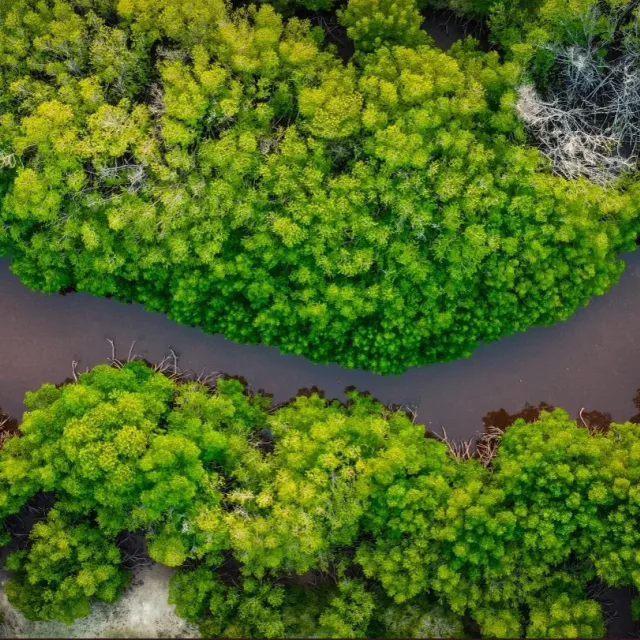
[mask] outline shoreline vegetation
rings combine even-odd
[[[347,403],[328,401],[313,389],[275,408],[261,393],[250,394],[241,380],[221,376],[183,377],[173,353],[158,364],[115,359],[73,377],[62,386],[47,384],[29,394],[19,437],[8,438],[0,452],[0,512],[10,529],[17,526],[16,514],[32,514],[31,529],[14,541],[5,567],[11,572],[4,589],[10,603],[30,619],[68,622],[87,615],[93,602],[115,603],[128,584],[130,571],[154,561],[179,570],[171,579],[169,601],[187,622],[199,625],[204,636],[439,637],[469,636],[601,637],[606,629],[596,585],[635,586],[633,551],[640,526],[634,488],[640,472],[640,424],[608,424],[607,414],[582,413],[576,418],[543,404],[512,415],[500,410],[487,415],[478,450],[430,437],[409,412],[385,406],[353,389]]]
[[[28,287],[47,292],[76,290],[138,302],[177,321],[245,344],[263,343],[313,360],[386,373],[467,356],[481,343],[566,318],[617,282],[624,265],[615,256],[634,247],[640,232],[640,191],[631,174],[633,153],[605,181],[589,182],[587,153],[574,180],[556,174],[549,139],[555,129],[541,128],[540,102],[552,98],[557,70],[544,38],[560,50],[584,22],[580,7],[560,13],[567,29],[553,29],[558,2],[479,2],[435,3],[473,19],[486,19],[497,51],[481,51],[472,37],[457,42],[444,53],[420,27],[434,4],[403,0],[263,4],[235,9],[219,0],[176,5],[172,0],[59,0],[53,5],[22,0],[5,8],[0,30],[0,121],[0,253],[12,257],[12,269]],[[334,10],[356,51],[347,64],[326,41],[322,29],[294,15],[299,10]],[[588,41],[607,43],[602,23],[617,17],[614,11],[597,20]],[[616,22],[628,56],[635,52],[635,37]],[[524,16],[532,23],[519,45],[512,42]],[[635,111],[630,108],[624,130],[635,131]],[[529,93],[519,92],[526,79]]]

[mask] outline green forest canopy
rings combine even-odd
[[[640,424],[612,424],[607,433],[593,433],[558,409],[544,412],[533,424],[518,419],[501,437],[491,456],[480,459],[453,456],[444,443],[425,436],[425,426],[353,390],[346,405],[327,401],[315,392],[272,409],[268,397],[249,394],[239,380],[220,378],[214,389],[194,381],[173,381],[140,361],[117,368],[101,365],[61,388],[47,383],[27,396],[20,437],[9,438],[0,452],[0,523],[44,490],[54,497],[53,509],[33,527],[27,547],[10,555],[5,567],[14,573],[4,588],[10,601],[29,619],[70,621],[88,613],[91,601],[115,602],[129,581],[118,543],[128,530],[144,533],[152,559],[180,570],[172,580],[170,598],[183,618],[198,623],[204,636],[314,637],[461,637],[472,619],[487,637],[600,637],[605,632],[600,605],[589,597],[589,586],[599,579],[610,586],[640,586],[638,547],[640,540]]]
[[[268,3],[234,10],[221,0],[16,0],[0,10],[0,253],[12,256],[12,268],[29,287],[49,292],[70,288],[139,302],[174,319],[243,342],[263,342],[309,358],[388,373],[429,362],[467,356],[480,342],[564,318],[615,283],[624,265],[615,256],[633,247],[638,231],[638,183],[629,180],[606,189],[583,180],[568,181],[551,174],[535,148],[530,147],[513,107],[522,62],[501,62],[496,52],[480,53],[469,40],[441,53],[418,27],[421,18],[414,0],[350,0],[338,13],[357,46],[356,56],[346,64],[323,42],[323,31],[298,18],[282,19]],[[498,16],[500,3],[452,4],[458,10]],[[526,3],[512,5],[528,15],[536,8]]]

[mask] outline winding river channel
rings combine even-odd
[[[105,361],[112,354],[107,338],[114,340],[120,358],[126,358],[133,340],[137,341],[133,350],[156,362],[172,348],[178,354],[180,368],[200,372],[206,369],[245,377],[253,389],[273,394],[275,403],[286,401],[301,388],[318,387],[330,398],[342,398],[345,387],[353,386],[368,391],[383,402],[417,406],[418,420],[439,433],[444,426],[449,437],[470,439],[482,429],[482,417],[488,412],[503,408],[510,412],[519,411],[526,402],[537,404],[541,401],[564,408],[576,416],[581,408],[610,412],[614,420],[624,421],[637,412],[631,402],[640,384],[640,252],[623,256],[627,267],[619,282],[606,295],[594,298],[588,307],[579,310],[568,321],[545,327],[537,327],[481,347],[468,359],[410,369],[401,376],[382,376],[359,370],[349,370],[336,365],[316,365],[299,356],[283,355],[274,347],[235,344],[218,335],[207,335],[198,329],[179,325],[160,314],[147,312],[139,305],[130,305],[85,294],[49,295],[30,291],[10,272],[8,259],[0,260],[0,405],[6,413],[20,419],[24,394],[45,382],[61,382],[71,375],[72,360],[79,361],[79,371]]]

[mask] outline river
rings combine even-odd
[[[126,357],[132,342],[136,341],[134,352],[143,352],[148,360],[157,361],[172,347],[179,356],[180,367],[200,372],[204,369],[244,376],[252,387],[273,394],[275,403],[286,401],[300,389],[317,385],[330,398],[343,398],[343,390],[350,385],[369,392],[383,402],[416,406],[419,420],[438,433],[444,427],[451,438],[471,438],[482,428],[482,418],[487,412],[503,408],[511,412],[519,411],[526,402],[534,404],[544,401],[577,415],[581,408],[610,412],[615,420],[623,421],[636,413],[632,401],[640,382],[640,330],[640,252],[624,256],[627,267],[619,282],[606,295],[594,298],[588,307],[580,309],[568,321],[529,330],[480,347],[467,359],[410,369],[401,376],[383,376],[359,370],[349,370],[336,365],[316,365],[299,356],[281,354],[275,347],[235,344],[218,335],[207,335],[198,329],[179,325],[160,314],[147,312],[141,307],[85,294],[49,295],[30,291],[9,271],[9,259],[0,260],[0,406],[9,414],[19,419],[24,409],[22,402],[25,392],[47,382],[61,382],[70,376],[72,360],[78,360],[80,371],[106,360],[112,352],[106,338],[114,339],[120,357]]]

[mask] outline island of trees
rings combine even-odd
[[[73,289],[141,303],[174,319],[243,342],[261,342],[320,361],[392,374],[417,365],[469,355],[478,343],[564,318],[615,283],[624,265],[615,256],[636,246],[640,193],[635,175],[640,106],[637,2],[630,0],[446,0],[436,3],[414,0],[285,0],[233,8],[222,0],[14,0],[0,5],[0,253],[12,256],[12,268],[29,287],[48,292]],[[438,50],[419,25],[435,4],[487,22],[495,51],[481,52],[471,38],[445,52]],[[346,63],[321,31],[299,15],[333,9],[357,51]]]
[[[129,583],[123,544],[133,534],[144,536],[152,560],[179,569],[171,581],[170,598],[178,613],[210,637],[461,637],[474,631],[488,637],[601,637],[604,631],[601,607],[593,598],[595,584],[640,586],[640,424],[630,422],[597,428],[583,415],[577,421],[560,409],[538,411],[504,429],[489,429],[477,442],[475,454],[430,437],[407,411],[385,407],[369,396],[351,390],[346,403],[325,400],[317,390],[302,394],[283,406],[271,407],[270,397],[249,393],[242,381],[221,377],[213,381],[180,378],[139,361],[98,366],[63,386],[48,384],[26,395],[27,410],[18,431],[0,450],[0,523],[40,496],[49,496],[48,506],[30,532],[28,543],[10,555],[5,566],[14,573],[4,587],[10,602],[29,619],[70,621],[88,614],[92,601],[115,602]]]

